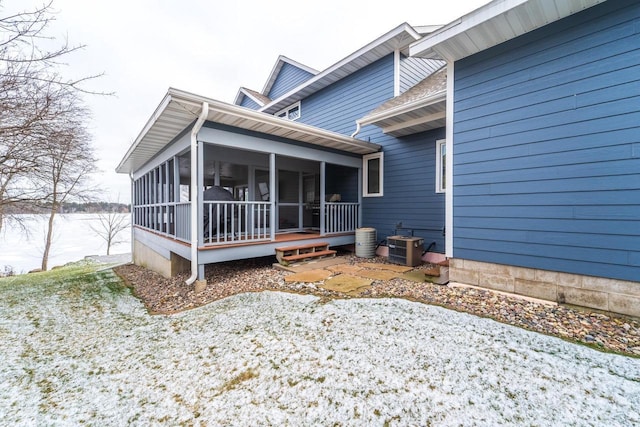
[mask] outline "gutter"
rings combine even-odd
[[[197,136],[205,121],[208,116],[209,109],[209,105],[206,101],[202,103],[202,109],[200,114],[191,131],[191,153],[190,157],[191,167],[191,180],[190,184],[191,198],[191,234],[190,238],[191,242],[191,276],[184,282],[188,285],[192,284],[196,281],[198,274],[198,237],[199,233],[198,224],[198,208],[199,202],[198,198],[199,190],[198,192],[197,167],[198,163]]]
[[[225,103],[198,95],[176,89],[170,89],[169,94],[176,100],[183,99],[189,102],[207,103],[210,110],[233,115],[239,118],[251,119],[292,131],[300,132],[320,138],[333,140],[354,148],[358,151],[350,151],[357,154],[362,154],[368,152],[376,152],[380,150],[381,146],[373,143],[354,139],[338,133],[307,125],[300,123],[279,118],[272,115]],[[349,151],[345,149],[342,151]]]

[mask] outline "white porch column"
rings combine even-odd
[[[180,182],[180,170],[179,159],[177,156],[173,156],[173,170],[174,170],[173,174],[174,180],[173,179],[174,189],[174,202],[179,203],[181,195]]]
[[[445,193],[445,254],[448,258],[454,257],[453,250],[453,182],[453,162],[454,122],[454,60],[447,60],[447,67],[446,124],[446,167],[445,176],[446,180]]]
[[[363,170],[362,166],[360,166],[357,173],[358,187],[357,185],[358,191],[358,222],[356,228],[362,227],[363,223],[363,179],[362,174],[363,176]]]
[[[204,242],[204,224],[203,197],[204,169],[203,165],[204,143],[198,140],[197,149],[197,194],[198,192],[197,201],[197,223],[193,225],[197,226],[198,239],[196,243],[198,246]],[[201,265],[198,261],[198,280],[204,280],[204,265]]]
[[[320,164],[320,211],[319,215],[320,225],[320,235],[324,236],[326,232],[326,205],[326,162],[322,161]]]
[[[269,153],[269,165],[270,182],[269,186],[270,206],[271,213],[269,217],[270,223],[270,238],[273,242],[275,240],[277,211],[276,210],[276,199],[277,195],[276,188],[277,184],[276,177],[276,157],[275,153]]]

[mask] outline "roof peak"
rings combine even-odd
[[[311,67],[307,66],[284,55],[279,55],[273,67],[271,72],[268,77],[264,87],[261,93],[266,96],[268,95],[278,75],[284,64],[288,64],[307,72],[313,75],[317,75],[319,71]]]

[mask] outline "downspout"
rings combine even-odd
[[[198,248],[199,244],[198,239],[198,206],[199,202],[198,197],[197,163],[198,165],[197,135],[204,123],[208,115],[209,109],[209,103],[203,102],[201,112],[191,131],[191,153],[190,157],[191,167],[191,179],[190,183],[191,201],[191,234],[190,238],[191,244],[191,276],[184,282],[188,285],[192,284],[196,281],[198,274]]]
[[[351,136],[351,138],[355,138],[355,137],[361,130],[361,123],[358,121],[356,121],[356,126],[357,126],[355,131]]]
[[[135,245],[134,231],[135,221],[135,205],[136,189],[134,177],[132,170],[129,174],[131,186],[130,207],[131,210],[130,215],[130,247],[132,256],[130,261],[132,262],[134,261]]]

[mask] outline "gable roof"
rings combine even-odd
[[[438,58],[453,61],[458,60],[494,46],[603,2],[607,0],[495,0],[459,18],[411,45],[410,50],[411,56],[427,58]]]
[[[233,104],[239,105],[242,103],[242,99],[246,96],[255,102],[261,107],[272,101],[271,99],[264,95],[258,92],[244,87],[240,87]]]
[[[367,154],[377,152],[381,146],[301,123],[284,119],[220,101],[176,89],[170,88],[165,96],[115,170],[119,173],[129,173],[139,169],[167,146],[175,138],[194,123],[200,113],[204,102],[209,103],[209,112],[206,120],[243,129],[306,143],[357,154]]]
[[[268,103],[259,110],[267,113],[272,114],[300,100],[370,64],[388,55],[398,49],[408,55],[409,44],[421,38],[421,34],[408,24],[403,23],[360,49],[326,69],[300,85]]]
[[[319,71],[300,63],[289,58],[283,55],[280,55],[277,60],[266,82],[262,92],[265,96],[269,94],[281,70],[285,63],[287,63],[297,68],[307,72],[313,75],[317,75]]]
[[[443,66],[432,74],[403,93],[387,101],[356,122],[361,126],[372,124],[382,128],[383,132],[395,136],[403,136],[445,126],[446,100],[446,66]]]

